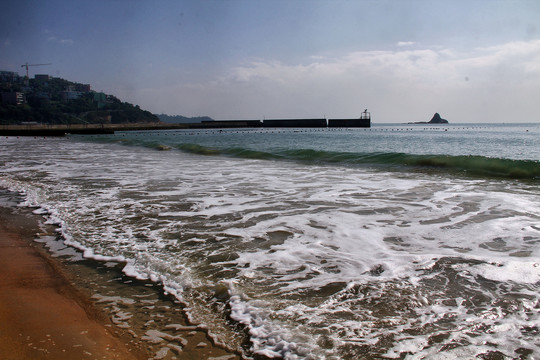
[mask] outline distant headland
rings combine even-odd
[[[102,125],[111,124],[142,123],[160,123],[159,118],[148,111],[143,110],[139,106],[124,102],[112,95],[91,90],[91,85],[78,83],[44,74],[36,74],[34,78],[30,79],[15,72],[7,71],[0,71],[0,125],[30,124],[53,125],[63,124],[68,125],[74,124],[89,125],[98,124]]]
[[[205,116],[192,117],[188,117],[180,115],[169,115],[165,114],[161,113],[163,114],[156,114],[156,115],[160,120],[161,121],[165,123],[177,124],[181,124],[185,123],[189,124],[194,123],[199,123],[211,121],[215,121],[211,117]]]
[[[429,122],[411,122],[408,124],[447,124],[449,123],[448,120],[441,118],[442,117],[438,114],[440,113],[435,113]]]

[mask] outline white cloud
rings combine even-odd
[[[66,45],[73,45],[74,43],[75,42],[71,39],[61,39],[60,42],[61,44]]]
[[[397,43],[397,45],[398,47],[411,46],[415,44],[415,42],[407,41],[401,41]]]
[[[61,39],[55,36],[52,35],[47,38],[47,41],[60,44],[63,45],[70,46],[74,44],[74,41],[71,39]]]
[[[536,97],[540,90],[540,40],[526,42],[515,42],[492,47],[475,49],[469,52],[461,52],[451,49],[430,49],[387,51],[362,51],[350,53],[339,58],[312,58],[309,64],[288,64],[277,61],[256,61],[230,69],[228,73],[212,82],[197,84],[180,84],[167,90],[167,94],[175,94],[175,107],[171,106],[171,100],[164,104],[163,90],[149,89],[144,93],[170,113],[181,113],[185,115],[208,115],[217,118],[246,118],[319,116],[342,117],[357,116],[366,106],[372,110],[375,121],[384,122],[423,121],[437,111],[450,120],[468,122],[489,120],[512,121],[505,115],[510,107],[515,117],[531,121],[540,110]]]

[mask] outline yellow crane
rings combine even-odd
[[[37,66],[52,65],[51,63],[43,64],[30,64],[26,63],[22,65],[21,66],[21,67],[25,67],[26,69],[26,75],[27,79],[29,79],[29,75],[28,68],[31,66]]]

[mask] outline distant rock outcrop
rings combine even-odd
[[[428,123],[441,124],[446,124],[449,122],[445,119],[442,119],[439,114],[440,113],[435,113],[432,118]]]
[[[429,122],[410,122],[407,124],[446,124],[450,123],[445,119],[442,119],[439,114],[440,113],[435,113],[432,118]]]

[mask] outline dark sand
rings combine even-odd
[[[0,359],[6,360],[29,359],[152,359],[215,359],[224,360],[241,359],[238,355],[227,351],[213,343],[202,329],[187,323],[180,310],[173,300],[167,299],[149,284],[130,285],[117,281],[111,289],[104,290],[112,280],[103,280],[103,274],[99,274],[98,265],[66,265],[66,261],[53,257],[42,246],[34,241],[37,233],[44,230],[38,226],[39,216],[31,214],[28,209],[16,208],[0,204]],[[137,326],[138,315],[128,321],[118,321],[117,304],[108,305],[96,299],[96,285],[100,280],[103,284],[99,293],[143,290],[147,292],[144,296],[159,299],[152,302],[168,309],[175,309],[170,319],[168,313],[154,315],[158,310],[139,310],[141,315],[138,323],[146,321],[144,325]],[[144,317],[166,318],[167,322],[180,325],[171,327],[151,328],[160,321],[148,320]],[[158,334],[152,339],[148,340],[148,334]]]

